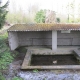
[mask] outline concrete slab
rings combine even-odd
[[[20,68],[23,69],[56,69],[54,70],[59,69],[74,69],[72,70],[76,69],[74,70],[80,69],[80,65],[60,65],[58,66],[25,66]]]
[[[61,47],[63,48],[58,48],[58,50],[56,52],[51,50],[52,49],[47,48],[33,47],[27,47],[27,52],[22,65],[21,68],[22,69],[80,69],[80,65],[62,65],[48,66],[30,66],[31,56],[32,54],[39,55],[54,55],[58,54],[56,55],[60,54],[58,55],[62,54],[60,55],[67,54],[73,54],[73,52],[72,51],[77,48],[79,47],[63,47],[65,48]]]
[[[55,51],[51,50],[53,49],[42,47],[35,46],[33,47],[26,47],[28,51],[32,52],[30,53],[39,54],[44,54],[42,55],[51,54],[49,55],[56,54],[72,54],[73,52],[73,50],[75,50],[79,48],[80,46],[59,46],[57,50]]]
[[[30,66],[31,57],[31,53],[29,52],[27,52],[22,65],[21,69],[24,69],[25,66]]]
[[[80,61],[80,49],[76,49],[75,51],[74,49],[74,54],[76,58]]]

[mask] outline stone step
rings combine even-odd
[[[76,49],[75,51],[74,49],[74,55],[79,61],[80,59],[80,49]]]

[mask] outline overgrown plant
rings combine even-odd
[[[12,80],[23,80],[23,79],[19,77],[16,77],[12,78]]]
[[[8,46],[7,47],[5,40],[6,42],[7,35],[5,33],[4,35],[0,35],[0,70],[7,69],[8,65],[13,61],[15,55],[12,55]]]
[[[37,73],[38,71],[38,69],[34,69],[33,72]]]
[[[1,72],[0,74],[0,80],[7,80],[5,78],[2,74]]]

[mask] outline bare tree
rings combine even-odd
[[[53,11],[47,10],[46,12],[46,16],[45,23],[55,23],[56,21],[56,13]]]
[[[74,0],[70,3],[69,1],[67,7],[66,6],[67,10],[68,18],[68,22],[73,22],[74,24],[75,20],[75,0]]]
[[[28,13],[30,22],[34,22],[34,18],[39,9],[39,6],[36,4],[32,4],[34,5],[29,5],[28,9]]]

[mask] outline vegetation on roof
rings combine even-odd
[[[59,24],[54,23],[50,24],[51,23],[47,24],[47,23],[42,24],[44,23],[40,24],[16,24],[9,28],[8,31],[45,31],[58,30],[80,30],[80,24],[65,24],[57,23]]]

